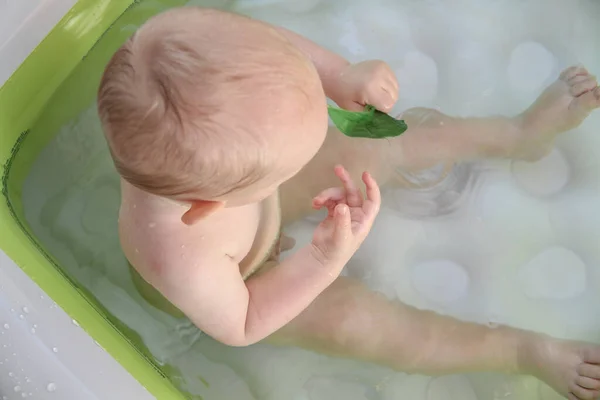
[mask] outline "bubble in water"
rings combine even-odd
[[[28,307],[24,306],[23,308],[22,306],[22,311],[26,314],[30,313],[29,312],[29,311]]]
[[[54,347],[53,346],[52,350],[54,353],[58,353],[58,348]]]
[[[48,392],[54,392],[56,389],[56,384],[52,382],[48,384],[46,388]]]
[[[6,323],[3,325],[4,329],[9,329],[10,327],[11,326],[7,323]]]
[[[21,391],[21,387],[17,385],[17,386],[14,387],[14,391],[16,392],[20,392]]]
[[[78,328],[80,326],[78,322],[77,321],[73,319],[72,321],[73,325],[77,326]]]

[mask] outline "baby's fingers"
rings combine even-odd
[[[333,235],[334,235],[334,242],[336,246],[341,246],[345,245],[349,238],[352,232],[351,227],[351,218],[349,209],[346,204],[338,204],[334,210],[334,215],[335,227]]]
[[[363,182],[365,183],[367,200],[364,202],[363,209],[367,215],[374,217],[379,211],[381,203],[381,196],[380,189],[377,183],[370,173],[364,172],[362,176]]]
[[[362,195],[360,191],[356,186],[347,170],[342,166],[339,165],[335,167],[335,172],[338,177],[342,182],[345,189],[345,195],[346,201],[349,207],[358,207],[362,206],[363,200]]]
[[[327,205],[328,203],[333,202],[337,203],[345,199],[346,194],[344,188],[330,188],[323,191],[315,197],[314,197],[312,202],[315,209],[319,209]]]

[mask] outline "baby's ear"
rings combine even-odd
[[[187,225],[193,225],[199,221],[205,218],[224,207],[224,203],[217,201],[208,201],[199,200],[195,201],[192,201],[189,210],[185,212],[181,218],[182,222]]]

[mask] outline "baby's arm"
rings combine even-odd
[[[293,32],[280,27],[275,28],[311,60],[318,72],[326,95],[338,105],[343,108],[354,111],[362,111],[365,105],[369,104],[384,112],[390,112],[398,97],[398,83],[392,70],[385,62],[376,60],[366,61],[352,65],[342,57]]]
[[[363,178],[366,188],[366,200],[354,184],[348,172],[342,166],[336,166],[335,171],[344,188],[329,188],[313,199],[313,206],[318,209],[325,207],[328,211],[328,215],[315,230],[312,242],[276,266],[258,274],[244,283],[238,266],[228,255],[213,253],[192,268],[171,268],[152,284],[172,303],[182,311],[201,329],[219,341],[232,346],[246,346],[259,341],[275,332],[296,317],[339,276],[342,269],[364,240],[370,229],[379,210],[381,199],[379,188],[372,176],[365,171]]]
[[[224,256],[207,258],[196,268],[174,271],[162,282],[156,282],[157,288],[197,326],[206,333],[222,343],[233,346],[245,346],[258,342],[285,325],[298,315],[324,290],[335,280],[343,267],[339,262],[323,263],[315,254],[311,246],[306,246],[275,267],[244,282],[239,274],[239,266],[228,257]]]
[[[339,76],[350,64],[347,60],[340,56],[293,32],[281,27],[274,27],[296,47],[306,55],[312,61],[320,76],[326,96],[339,104],[343,101],[344,94],[339,84]]]

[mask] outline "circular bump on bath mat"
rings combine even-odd
[[[417,51],[411,51],[404,56],[404,61],[403,66],[395,70],[399,85],[403,94],[402,97],[411,103],[420,104],[426,104],[430,103],[436,98],[438,90],[438,70],[436,62],[430,57],[424,53]]]
[[[540,197],[549,196],[560,192],[567,184],[570,178],[570,167],[563,155],[558,149],[553,149],[550,154],[537,162],[532,163],[521,161],[513,161],[511,168],[513,177],[519,186],[529,194]]]
[[[467,295],[469,289],[470,279],[468,274],[464,267],[452,261],[443,259],[434,259],[415,265],[411,271],[411,281],[414,288],[423,296],[428,300],[437,304],[444,304],[455,301]]]
[[[511,243],[520,243],[525,240],[529,242],[547,240],[553,230],[549,218],[549,208],[533,197],[527,196],[517,189],[510,179],[499,179],[487,182],[480,188],[481,200],[476,206],[481,209],[480,218],[490,232],[499,237],[498,240],[507,240]]]
[[[468,379],[464,376],[458,375],[448,376],[433,379],[430,383],[427,392],[427,400],[478,400],[476,395]]]
[[[556,59],[554,55],[540,43],[529,41],[520,44],[512,51],[507,72],[510,88],[518,92],[535,92],[541,90],[552,75],[556,67]]]
[[[558,246],[546,248],[535,256],[527,263],[521,267],[518,273],[518,280],[526,296],[533,299],[543,299],[562,300],[575,297],[583,293],[586,289],[586,266],[579,256],[569,249]]]
[[[503,61],[499,53],[487,44],[476,40],[465,40],[453,53],[447,68],[447,75],[446,90],[452,97],[452,103],[448,106],[452,113],[458,113],[464,115],[469,115],[475,113],[482,113],[490,107],[489,101],[494,101],[503,83],[497,78],[504,70]]]

